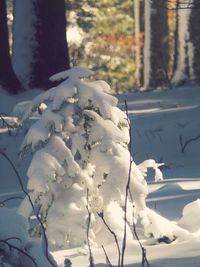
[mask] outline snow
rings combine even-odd
[[[192,232],[195,232],[200,230],[200,215],[199,217],[200,211],[200,200],[198,199],[186,205],[183,210],[183,215],[179,221],[178,224],[183,227],[187,229]]]
[[[77,26],[72,26],[67,28],[67,40],[70,45],[78,45],[76,46],[80,45],[83,40],[83,37],[84,33],[82,29]]]
[[[70,80],[77,80],[77,78],[88,77],[94,74],[92,71],[82,67],[78,66],[77,66],[72,69],[67,70],[62,72],[60,72],[51,76],[50,79],[52,81],[57,81],[65,79],[69,77],[72,79]]]
[[[137,226],[137,230],[143,244],[147,251],[147,257],[151,266],[163,267],[168,266],[187,266],[198,267],[200,246],[199,235],[199,207],[200,179],[199,162],[200,140],[190,143],[182,154],[179,139],[180,135],[188,139],[199,135],[200,124],[199,119],[200,110],[199,106],[200,96],[200,91],[198,87],[184,87],[171,90],[157,91],[146,93],[123,94],[119,98],[118,107],[124,109],[124,99],[127,99],[132,129],[132,152],[134,160],[138,164],[150,158],[165,164],[162,168],[164,179],[156,182],[152,178],[154,170],[150,169],[146,170],[149,164],[143,165],[142,171],[146,173],[149,194],[147,198],[147,206],[152,209],[148,214],[151,220],[155,220],[159,227],[151,229],[147,226],[146,233],[154,231],[154,235],[158,238],[163,231],[172,238],[177,237],[171,244],[160,243],[154,238],[147,239],[140,225]],[[5,129],[1,129],[0,141],[2,149],[6,151],[18,168],[26,185],[27,179],[25,173],[29,165],[29,160],[19,163],[17,154],[23,136],[23,131],[9,136]],[[0,195],[1,201],[9,196],[22,195],[14,174],[6,161],[2,158],[0,162],[2,176],[4,180],[0,188]],[[61,267],[65,259],[70,258],[74,267],[88,266],[88,260],[87,247],[76,247],[69,249],[53,251],[53,255]],[[34,90],[12,98],[1,91],[0,105],[3,112],[10,113],[17,102],[30,101],[38,92]],[[128,239],[125,261],[127,266],[141,266],[141,251],[137,241]],[[112,263],[117,265],[116,248],[112,237],[104,228],[99,234]],[[114,223],[111,228],[116,229],[119,236],[121,232],[118,228],[118,223],[121,217],[119,206],[111,202],[106,215],[108,221]],[[98,247],[92,246],[96,267],[106,266],[103,251]],[[77,214],[81,219],[80,209],[75,205],[68,206],[65,201],[54,205],[63,205],[62,209]],[[71,195],[72,201],[74,196],[73,191],[80,195],[80,200],[85,194],[75,184]],[[99,159],[98,172],[101,172],[101,164],[106,168],[107,157]],[[5,204],[11,207],[19,206],[19,201],[13,200]],[[59,163],[64,159],[65,150],[62,157],[58,158],[55,150],[54,157]],[[51,236],[58,227],[54,222]],[[57,241],[62,243],[64,236],[60,235]],[[119,213],[119,219],[109,220],[109,217],[116,217]],[[73,216],[69,216],[71,224],[75,223]],[[55,220],[59,221],[58,214],[54,213]],[[23,108],[28,109],[29,102]],[[118,124],[116,117],[113,121]],[[22,108],[19,113],[24,113]],[[59,192],[57,187],[54,192]],[[119,112],[122,116],[122,121],[125,117]],[[79,227],[83,227],[81,221]],[[80,232],[80,239],[83,238]],[[157,230],[161,227],[160,232]]]
[[[23,266],[21,267],[31,266],[29,267],[36,266],[30,258],[34,259],[34,260],[38,267],[49,267],[51,266],[45,256],[43,252],[41,241],[29,237],[28,230],[28,221],[22,216],[18,214],[14,211],[8,208],[4,207],[0,207],[0,230],[1,228],[0,237],[1,259],[3,263],[7,263],[13,266]],[[31,257],[27,257],[24,253],[27,253]],[[23,251],[23,253],[19,252],[19,250]]]

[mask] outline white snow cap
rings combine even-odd
[[[74,67],[68,70],[60,72],[51,76],[49,79],[51,80],[49,81],[58,81],[63,80],[69,77],[70,78],[72,77],[76,79],[79,78],[88,77],[94,74],[94,72],[86,68],[78,66]]]

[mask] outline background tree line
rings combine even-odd
[[[16,1],[8,0],[0,0],[0,84],[11,93],[16,93],[24,89],[41,88],[46,89],[53,85],[47,80],[52,74],[76,65],[86,66],[96,71],[97,75],[108,81],[116,92],[131,90],[146,90],[157,87],[168,87],[190,83],[199,84],[200,80],[200,36],[198,28],[200,18],[198,14],[200,10],[198,0],[103,0],[98,2],[91,0],[82,0],[78,1],[72,0],[27,0]],[[68,32],[66,40],[66,27]]]

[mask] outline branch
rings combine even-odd
[[[110,261],[105,249],[103,245],[102,244],[102,248],[104,252],[106,259],[106,260],[110,267],[113,267]]]
[[[108,230],[114,237],[118,252],[118,267],[120,267],[121,253],[118,240],[116,235],[115,233],[110,227],[105,220],[103,211],[99,213],[97,211],[97,214],[102,220],[104,224],[107,228]]]
[[[193,138],[187,139],[186,138],[185,142],[183,142],[183,138],[181,134],[179,137],[179,141],[181,146],[181,151],[183,154],[186,148],[190,143],[195,141],[199,139],[200,139],[200,135],[197,136]]]
[[[0,240],[0,243],[6,244],[9,248],[10,250],[13,249],[17,250],[19,252],[24,255],[32,261],[35,266],[35,267],[39,267],[38,266],[34,258],[28,254],[28,253],[21,249],[9,243],[7,240],[15,239],[17,238],[11,238],[4,240]]]
[[[89,190],[87,187],[87,203],[86,207],[88,214],[87,232],[86,233],[87,240],[89,252],[89,259],[90,267],[95,267],[94,260],[91,249],[89,237],[89,233],[91,221],[91,212],[89,208]]]
[[[128,175],[128,179],[126,187],[125,203],[125,207],[124,211],[125,215],[124,224],[124,235],[122,251],[122,257],[124,257],[126,246],[126,233],[127,215],[127,207],[128,195],[130,195],[130,198],[133,204],[133,197],[130,189],[131,173],[132,164],[132,160],[131,151],[132,153],[131,144],[132,146],[131,137],[131,132],[132,134],[131,127],[131,122],[130,124],[128,109],[127,102],[125,99],[125,106],[127,119],[129,127],[129,132],[130,140],[129,144],[130,160],[129,171]],[[146,250],[142,245],[140,241],[139,237],[136,230],[136,225],[133,217],[133,231],[136,238],[139,244],[142,251],[142,267],[144,267],[145,263],[147,264],[147,267],[150,267],[149,263],[146,256]],[[123,261],[121,261],[121,267],[123,267],[124,262],[124,259],[122,259]],[[134,207],[133,205],[133,209],[134,211]]]
[[[15,173],[21,188],[24,193],[27,197],[32,208],[32,210],[40,225],[42,230],[42,235],[44,239],[45,251],[45,255],[50,264],[54,267],[58,267],[57,266],[53,261],[49,255],[48,244],[48,240],[46,234],[44,225],[42,221],[39,216],[35,210],[34,204],[33,203],[29,194],[26,190],[23,184],[22,179],[19,173],[14,164],[4,151],[0,150],[0,154],[8,161]]]
[[[9,198],[8,198],[4,200],[1,202],[0,201],[0,206],[5,206],[5,203],[11,200],[19,199],[22,200],[25,198],[21,197],[11,197]]]
[[[133,231],[137,241],[141,249],[142,253],[142,265],[140,266],[144,267],[146,262],[147,267],[150,267],[150,265],[146,256],[146,250],[143,246],[140,240],[136,230],[136,225],[134,221],[134,217],[133,220]],[[133,209],[134,211],[134,207],[133,205]]]
[[[127,224],[127,210],[128,196],[130,187],[131,175],[132,164],[131,147],[132,144],[131,139],[131,124],[129,118],[127,102],[125,99],[125,105],[127,120],[129,128],[129,134],[130,138],[129,147],[130,156],[129,163],[129,167],[128,178],[126,186],[125,197],[124,215],[124,234],[122,248],[121,265],[121,267],[125,266],[124,265],[124,259],[126,247],[126,242]]]

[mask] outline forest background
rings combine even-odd
[[[127,91],[146,90],[159,87],[171,87],[187,83],[198,84],[200,80],[200,36],[198,28],[199,22],[199,4],[197,0],[104,0],[100,1],[86,0],[77,1],[71,0],[66,1],[62,0],[55,1],[51,0],[23,0],[19,1],[3,0],[0,3],[0,84],[11,93],[17,93],[25,89],[41,88],[46,89],[52,86],[48,79],[52,74],[76,65],[86,66],[95,71],[96,75],[107,81],[116,93]]]

